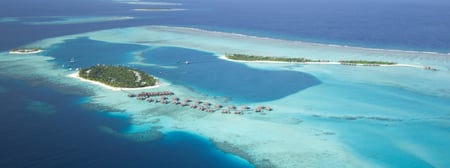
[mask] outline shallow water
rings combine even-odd
[[[313,76],[299,72],[277,70],[279,71],[256,69],[252,68],[240,63],[231,62],[220,59],[210,53],[203,52],[181,48],[169,47],[161,47],[144,52],[145,63],[150,63],[165,66],[172,66],[176,68],[167,68],[167,69],[156,67],[139,67],[158,76],[171,81],[177,84],[193,88],[201,93],[212,96],[227,97],[236,102],[256,102],[276,100],[296,93],[313,86],[320,84],[320,81]],[[190,64],[185,64],[187,60]]]
[[[166,47],[152,48],[138,45],[116,44],[107,43],[83,38],[79,38],[72,40],[67,40],[64,44],[59,44],[49,49],[46,53],[56,58],[56,62],[62,66],[74,68],[84,68],[99,64],[114,65],[133,66],[127,63],[135,61],[132,52],[137,52],[141,50],[148,49],[139,55],[140,59],[145,59],[139,63],[158,65],[159,66],[141,66],[137,65],[136,67],[158,77],[165,79],[177,84],[192,88],[203,94],[207,94],[211,96],[226,97],[230,100],[249,102],[257,102],[274,100],[285,97],[321,83],[313,76],[301,72],[285,71],[276,71],[256,69],[248,67],[244,64],[226,61],[218,58],[214,54],[184,48]],[[73,63],[68,62],[73,57],[77,61]],[[190,64],[185,64],[187,60]]]
[[[71,66],[73,68],[85,68],[99,64],[112,65],[122,65],[134,60],[133,56],[131,52],[142,50],[147,47],[136,45],[118,44],[102,42],[88,39],[87,37],[68,40],[62,44],[57,45],[47,50],[45,54],[52,56],[56,58],[55,60],[59,65],[67,67]],[[75,62],[71,63],[72,57]]]
[[[156,142],[139,142],[106,133],[97,128],[109,128],[123,134],[138,132],[151,126],[144,126],[134,123],[124,116],[112,117],[93,109],[82,108],[87,101],[102,99],[97,96],[91,99],[58,92],[51,85],[65,80],[64,75],[52,75],[57,70],[90,66],[98,64],[126,65],[145,70],[181,88],[194,90],[196,94],[231,98],[234,103],[258,103],[262,101],[273,106],[277,111],[266,116],[252,115],[248,117],[284,124],[300,124],[292,127],[326,130],[331,138],[322,138],[345,147],[351,151],[343,154],[355,156],[362,161],[385,167],[450,167],[447,157],[450,150],[449,86],[449,63],[448,54],[438,54],[433,52],[449,53],[448,20],[448,2],[417,0],[413,2],[357,2],[358,6],[351,2],[291,2],[284,1],[262,2],[245,1],[230,3],[206,1],[183,1],[188,11],[177,13],[137,13],[131,11],[132,6],[99,1],[94,6],[92,1],[79,1],[70,8],[63,7],[68,3],[53,0],[54,5],[26,0],[3,0],[0,6],[13,6],[0,11],[0,16],[6,16],[1,25],[0,49],[5,51],[44,38],[96,30],[156,24],[206,28],[210,30],[245,34],[233,34],[167,27],[152,27],[150,33],[137,29],[120,29],[103,34],[97,32],[89,34],[105,41],[96,41],[85,38],[71,39],[40,54],[55,57],[56,70],[41,60],[25,56],[17,60],[1,62],[2,73],[15,79],[31,81],[31,85],[10,79],[0,80],[1,114],[2,135],[7,135],[0,140],[2,147],[0,167],[67,167],[68,163],[74,167],[138,166],[173,167],[245,167],[250,165],[244,161],[216,150],[210,142],[195,135],[178,132],[167,133],[164,138]],[[388,60],[403,63],[436,66],[441,71],[431,72],[420,69],[397,68],[349,67],[307,65],[301,66],[233,63],[220,60],[213,54],[199,50],[220,54],[231,52],[285,56],[297,56],[321,59],[365,59]],[[61,14],[76,18],[81,14],[84,21],[100,16],[137,16],[137,19],[97,23],[71,23],[67,25],[26,25],[27,22],[56,21],[65,19]],[[300,39],[317,42],[368,47],[428,51],[424,52],[410,52],[312,44],[251,37],[246,35]],[[142,102],[133,102],[125,107],[149,105]],[[137,63],[168,65],[154,67]],[[117,93],[104,100],[116,99]],[[28,10],[29,7],[37,7],[43,10]],[[58,20],[44,15],[57,15]],[[67,63],[74,56],[76,63]],[[319,142],[310,141],[309,145],[313,146]],[[106,9],[97,10],[99,4]],[[151,44],[145,47],[136,43]],[[248,9],[248,3],[256,7]],[[96,89],[87,84],[81,86]],[[160,111],[173,110],[166,107]],[[182,64],[187,59],[191,64]]]

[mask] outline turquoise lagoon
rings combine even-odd
[[[266,164],[278,165],[282,167],[312,166],[357,167],[448,167],[450,163],[446,159],[450,146],[450,116],[449,59],[447,54],[371,49],[324,45],[272,39],[184,28],[155,26],[121,29],[114,29],[44,40],[36,43],[47,48],[44,54],[28,58],[49,56],[56,59],[40,63],[58,65],[35,73],[42,76],[57,77],[57,82],[94,90],[95,95],[89,99],[94,103],[121,109],[130,116],[130,122],[136,125],[137,132],[158,127],[158,130],[166,134],[179,130],[199,134],[217,143],[227,143],[234,149],[226,148],[221,149],[238,154],[258,166]],[[275,111],[262,114],[248,112],[242,116],[225,116],[219,113],[211,114],[174,106],[154,105],[126,98],[126,93],[110,91],[65,77],[68,73],[74,73],[62,67],[72,56],[79,60],[71,67],[84,67],[97,64],[106,64],[130,66],[144,70],[158,77],[164,84],[155,90],[174,90],[178,95],[227,104],[270,105]],[[217,57],[227,52],[284,56],[298,56],[310,58],[336,60],[357,58],[375,60],[384,60],[416,65],[436,67],[440,70],[435,72],[413,67],[358,67],[338,65],[321,65],[254,63],[240,63],[223,60]],[[3,58],[12,56],[3,53]],[[149,127],[138,127],[147,123]],[[86,52],[80,48],[89,48]],[[159,122],[153,123],[157,118]]]
[[[290,0],[272,1],[211,1],[183,0],[178,3],[164,3],[187,9],[181,12],[137,12],[132,9],[151,7],[161,3],[138,1],[121,1],[117,2],[88,0],[70,1],[48,0],[44,2],[32,0],[2,0],[0,13],[1,35],[0,72],[1,124],[4,137],[0,139],[0,167],[254,167],[387,167],[450,167],[448,159],[450,146],[450,96],[449,21],[449,3],[443,0],[389,1],[294,1]],[[275,111],[259,114],[248,111],[243,115],[210,114],[176,106],[152,104],[128,98],[124,92],[113,91],[68,77],[77,68],[98,64],[109,64],[127,66],[144,70],[161,79],[161,86],[151,90],[172,90],[180,97],[188,97],[225,105],[270,105]],[[230,62],[217,58],[226,53],[240,53],[333,60],[358,59],[391,61],[420,67],[359,67],[335,65],[244,63]],[[5,50],[17,47],[44,47],[46,51],[35,55],[8,55]],[[423,70],[422,66],[431,66],[440,70],[435,72]],[[171,25],[169,26],[133,27],[149,25]],[[186,60],[191,61],[190,65],[182,64]],[[75,58],[76,63],[70,63],[71,58]]]
[[[204,93],[211,93],[211,96],[218,96],[227,97],[231,100],[238,100],[246,102],[257,102],[278,99],[315,85],[319,84],[318,80],[310,75],[299,72],[287,71],[276,71],[260,70],[248,67],[242,64],[231,62],[216,58],[212,53],[203,52],[184,48],[168,47],[159,47],[144,51],[140,57],[143,64],[153,64],[158,66],[146,66],[132,65],[158,77],[163,78],[177,84],[192,88]],[[99,64],[130,66],[128,63],[134,61],[133,53],[149,48],[142,45],[132,45],[108,43],[81,38],[80,39],[68,40],[64,43],[49,49],[46,54],[55,56],[58,64],[73,67],[87,67]],[[72,57],[76,59],[75,63],[67,63]],[[278,89],[274,92],[267,92],[274,88]],[[257,83],[257,85],[249,85],[252,83]],[[190,64],[185,64],[187,60]],[[277,87],[283,85],[283,87]]]

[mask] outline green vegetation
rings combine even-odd
[[[91,80],[100,82],[114,87],[133,88],[152,86],[156,84],[156,80],[153,76],[149,75],[144,72],[137,70],[125,67],[119,66],[110,66],[99,65],[87,68],[80,69],[79,74],[80,77]]]
[[[303,58],[295,58],[281,57],[261,56],[250,55],[240,54],[225,54],[226,58],[234,60],[249,61],[265,61],[286,62],[295,62],[299,63],[316,62],[331,62],[328,60],[314,60]],[[358,60],[342,60],[344,61],[339,61],[340,64],[347,65],[363,65],[372,66],[389,65],[393,65],[398,64],[394,62],[378,61]]]
[[[301,63],[308,62],[328,62],[330,61],[324,60],[312,60],[304,58],[296,58],[278,57],[260,56],[251,55],[239,54],[226,54],[226,58],[234,60],[251,61],[268,61],[287,62],[297,62]]]
[[[394,65],[398,63],[393,62],[377,61],[358,60],[345,60],[343,61],[338,61],[342,64],[351,65],[363,64],[361,65],[375,65],[373,66],[382,65]]]
[[[25,48],[21,49],[16,48],[9,50],[12,51],[23,52],[28,51],[29,52],[43,50],[40,48],[28,48],[30,49]]]

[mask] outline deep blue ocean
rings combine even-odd
[[[104,132],[99,128],[106,127],[116,130],[125,130],[129,124],[127,118],[107,116],[107,111],[102,112],[83,107],[85,97],[55,90],[47,86],[41,85],[35,86],[23,81],[11,81],[10,79],[0,78],[0,96],[2,107],[0,117],[1,134],[0,143],[0,167],[8,168],[31,167],[201,167],[205,168],[216,167],[226,168],[231,167],[252,167],[248,163],[241,160],[237,161],[234,157],[215,148],[213,144],[206,139],[198,136],[182,132],[172,132],[165,135],[162,139],[152,142],[141,142],[120,138]]]
[[[0,5],[0,17],[20,17],[20,22],[0,22],[0,50],[4,51],[45,38],[104,29],[148,25],[167,25],[195,27],[212,30],[305,41],[376,48],[428,51],[446,53],[450,53],[450,18],[450,1],[438,0],[398,0],[394,2],[385,0],[345,0],[341,1],[327,0],[276,0],[249,1],[235,0],[222,1],[190,0],[179,0],[188,11],[178,12],[134,12],[130,10],[136,6],[115,3],[105,0],[42,0],[1,0]],[[99,109],[84,108],[83,104],[87,95],[77,95],[56,91],[49,86],[35,86],[26,81],[20,81],[0,76],[0,98],[2,106],[0,116],[1,135],[0,142],[0,167],[244,167],[251,166],[215,148],[211,142],[198,136],[182,132],[173,132],[154,142],[136,142],[119,138],[101,131],[97,128],[104,126],[117,130],[123,130],[130,124],[125,118],[112,117]],[[200,78],[207,78],[209,83],[217,82],[213,75],[214,71],[201,71],[206,66],[232,66],[239,70],[252,71],[254,81],[263,80],[263,75],[270,75],[275,79],[288,77],[295,82],[308,80],[304,85],[287,87],[278,94],[267,95],[260,91],[277,84],[281,80],[275,80],[251,92],[260,94],[241,94],[236,99],[247,101],[261,101],[274,100],[320,83],[317,79],[307,74],[282,72],[262,72],[206,56],[210,53],[189,50],[183,51],[186,57],[171,61],[162,56],[180,49],[161,48],[143,55],[148,59],[157,63],[177,66],[177,71],[182,71]],[[96,65],[92,58],[84,58],[79,55],[114,55],[140,50],[143,46],[118,47],[78,38],[84,42],[73,42],[72,48],[53,49],[49,52],[59,56],[56,61],[62,63],[76,56],[78,66]],[[28,25],[23,22],[55,20],[50,16],[134,16],[138,19],[96,23],[57,25]],[[188,59],[195,55],[204,55],[207,63],[197,67],[174,63]],[[176,83],[186,81],[177,73],[173,73],[168,69],[144,69],[148,71],[164,71],[160,75]],[[110,57],[97,63],[118,64],[134,59],[130,57]],[[211,90],[210,84],[192,81],[192,88]],[[243,90],[219,90],[221,94],[237,95]],[[238,75],[238,71],[231,71],[227,76]],[[72,55],[66,50],[75,50],[77,54]],[[95,45],[96,50],[86,49]],[[106,46],[108,50],[97,49]],[[107,53],[94,51],[112,51]],[[221,83],[226,86],[231,83]],[[195,74],[189,72],[201,72]]]
[[[51,36],[56,36],[116,27],[128,27],[142,25],[170,25],[196,27],[207,29],[241,33],[245,34],[324,43],[379,48],[428,51],[450,53],[450,20],[445,18],[450,18],[450,1],[442,0],[350,0],[301,0],[297,1],[287,0],[249,0],[245,1],[237,0],[220,1],[190,0],[172,1],[184,3],[182,8],[186,8],[190,11],[161,13],[149,12],[134,12],[130,10],[137,6],[112,3],[107,0],[99,0],[95,1],[85,0],[74,1],[70,0],[46,0],[42,1],[24,0],[2,0],[0,4],[1,8],[0,17],[29,17],[28,20],[42,20],[41,16],[124,16],[138,16],[139,19],[115,22],[109,22],[74,25],[59,25],[25,26],[19,23],[2,24],[0,34],[4,38],[0,42],[0,49],[4,50]]]

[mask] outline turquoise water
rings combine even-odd
[[[273,71],[250,68],[243,64],[222,60],[209,53],[184,48],[168,47],[160,47],[151,50],[147,50],[141,57],[145,59],[143,63],[157,64],[158,66],[146,67],[148,66],[135,66],[138,68],[158,77],[168,80],[177,84],[189,87],[200,93],[213,96],[226,97],[232,101],[249,102],[257,102],[274,100],[285,97],[321,83],[319,80],[311,75],[299,72],[289,71]],[[79,39],[69,40],[62,44],[59,44],[49,49],[47,54],[55,57],[58,64],[74,67],[75,68],[84,68],[99,64],[114,65],[131,66],[130,62],[136,61],[132,53],[147,49],[147,47],[136,45],[107,43],[99,41],[90,40],[86,38],[77,38]],[[67,61],[74,57],[76,61],[74,64]],[[189,60],[189,64],[184,63]],[[167,66],[172,68],[163,68]],[[267,90],[275,90],[270,92]]]
[[[54,56],[59,64],[63,64],[72,55],[79,55],[76,65],[81,67],[95,65],[95,61],[106,56],[109,64],[117,64],[129,66],[143,70],[178,85],[183,85],[202,95],[207,95],[212,98],[219,97],[226,97],[237,103],[244,103],[279,100],[291,96],[303,96],[302,90],[307,92],[312,88],[320,88],[323,93],[295,99],[295,104],[290,104],[286,107],[311,107],[312,111],[305,111],[304,116],[300,110],[299,118],[312,125],[323,126],[335,133],[354,154],[385,167],[441,167],[449,164],[438,153],[445,153],[450,147],[447,143],[449,130],[448,117],[450,100],[448,98],[425,94],[418,90],[407,89],[397,85],[383,82],[384,78],[380,78],[374,84],[361,79],[344,76],[328,75],[301,72],[304,67],[300,66],[290,66],[301,71],[259,69],[240,63],[225,61],[210,53],[196,50],[174,47],[155,47],[151,48],[137,45],[117,44],[90,40],[86,38],[78,38],[56,46],[48,50],[48,54]],[[100,46],[101,50],[108,50],[104,53],[100,51],[89,55],[79,50],[79,46],[88,47]],[[356,67],[361,71],[349,73],[357,76],[369,71],[376,76],[378,72],[362,67]],[[345,67],[339,68],[331,68],[335,74],[348,74],[349,69]],[[409,78],[394,80],[404,82],[408,87]],[[139,60],[135,60],[133,53],[142,52],[138,54]],[[146,65],[134,64],[127,64],[137,61]],[[305,117],[309,115],[317,117]],[[189,64],[184,63],[189,60]]]
[[[70,66],[73,68],[83,67],[84,68],[92,66],[99,64],[112,65],[122,65],[134,60],[133,56],[131,52],[145,49],[146,47],[137,45],[119,44],[110,43],[92,40],[86,38],[79,38],[71,40],[67,40],[65,43],[54,46],[50,49],[46,51],[46,54],[50,55],[56,58],[55,62],[56,61],[59,65],[67,67]],[[70,62],[72,58],[76,61],[73,63]]]
[[[338,136],[351,148],[353,152],[375,163],[379,164],[383,167],[412,167],[416,168],[433,167],[444,167],[448,166],[445,153],[449,148],[448,141],[449,127],[436,124],[447,120],[450,118],[443,118],[439,120],[384,120],[356,119],[318,118],[314,118],[308,121],[321,125],[327,125],[333,127],[337,136]]]
[[[450,167],[448,159],[450,148],[450,104],[448,84],[448,68],[433,74],[424,73],[409,69],[394,69],[389,73],[381,73],[386,69],[365,72],[363,68],[337,68],[323,67],[310,71],[308,67],[294,66],[290,68],[252,68],[243,64],[223,61],[210,53],[178,47],[161,47],[150,50],[145,46],[94,41],[86,37],[70,40],[54,46],[39,55],[49,55],[56,58],[57,69],[85,67],[100,64],[132,66],[143,70],[181,86],[185,86],[202,95],[226,97],[239,104],[269,101],[282,109],[270,117],[283,121],[291,115],[303,121],[304,127],[332,131],[338,142],[349,149],[351,154],[384,167]],[[177,13],[140,13],[131,11],[135,6],[88,0],[71,2],[52,0],[37,3],[33,0],[1,0],[0,6],[6,6],[0,12],[1,17],[20,17],[0,24],[0,50],[5,51],[45,38],[88,31],[155,24],[206,28],[210,30],[261,36],[326,43],[367,47],[426,51],[448,53],[450,49],[449,16],[449,3],[443,0],[429,1],[425,0],[403,1],[371,1],[357,2],[352,0],[338,1],[247,1],[232,0],[231,2],[186,0],[181,1],[189,11]],[[86,103],[86,98],[55,92],[53,86],[36,87],[42,80],[38,77],[29,79],[13,78],[0,79],[1,115],[2,133],[6,138],[1,138],[0,167],[125,167],[129,166],[180,167],[252,167],[248,163],[218,150],[207,140],[198,136],[181,132],[168,133],[164,138],[156,142],[141,143],[118,138],[95,129],[104,125],[119,131],[127,130],[132,123],[125,118],[116,118],[79,107]],[[139,18],[133,20],[80,24],[58,25],[27,25],[26,22],[34,22],[64,19],[64,16],[134,16]],[[142,63],[166,65],[153,67],[129,64],[136,61],[134,52],[144,51]],[[6,70],[15,62],[4,62],[0,69]],[[31,85],[21,83],[15,80],[34,80]],[[11,77],[31,70],[12,72]],[[412,60],[428,62],[427,58]],[[372,80],[359,79],[358,76],[371,78]],[[77,62],[68,63],[72,56]],[[329,75],[315,73],[323,71]],[[190,60],[189,66],[183,63]]]
[[[228,97],[232,100],[238,102],[256,102],[276,100],[290,95],[313,86],[320,84],[319,80],[313,76],[305,73],[291,71],[279,70],[274,71],[270,70],[254,69],[243,64],[223,60],[218,58],[210,53],[202,52],[183,48],[167,47],[155,48],[144,53],[145,63],[151,63],[163,66],[173,66],[176,68],[144,67],[139,67],[159,76],[180,85],[190,87],[201,93],[211,94],[210,96]],[[189,60],[189,64],[184,63]]]
[[[450,100],[445,96],[439,96],[414,87],[432,86],[441,87],[442,83],[434,84],[429,81],[423,81],[418,84],[413,82],[413,78],[391,78],[383,76],[385,70],[393,73],[408,72],[415,74],[424,70],[418,69],[379,67],[348,67],[337,65],[276,65],[267,67],[254,65],[250,66],[240,63],[225,61],[210,53],[196,50],[176,47],[152,47],[96,41],[85,38],[78,38],[53,46],[44,53],[55,57],[58,65],[66,64],[73,55],[77,55],[77,61],[73,66],[82,67],[94,65],[101,59],[106,57],[105,64],[130,66],[143,70],[175,84],[185,86],[201,95],[207,95],[211,98],[220,97],[228,97],[237,104],[243,103],[269,101],[276,107],[281,108],[280,113],[275,112],[275,119],[284,120],[284,113],[289,113],[309,126],[319,129],[329,130],[351,153],[368,161],[386,167],[445,167],[449,164],[441,154],[446,153],[450,148],[448,144],[450,127],[449,120],[449,108]],[[213,145],[202,139],[194,139],[192,144],[179,141],[185,135],[176,133],[173,138],[166,145],[180,150],[184,152],[193,150],[192,146],[199,142],[206,145],[205,150],[210,155],[207,149],[211,149]],[[58,109],[58,107],[47,107],[45,103],[33,103],[35,108],[46,111],[51,111],[46,109]],[[182,156],[171,153],[160,157],[168,159],[173,156],[178,158]],[[79,48],[85,47],[96,51],[89,54]],[[220,158],[234,157],[220,154],[211,154]],[[117,130],[126,132],[129,127],[119,127]],[[236,164],[242,164],[241,160],[236,160]],[[170,163],[161,162],[169,166]],[[197,153],[202,157],[203,153]],[[189,64],[184,63],[189,60]],[[178,151],[171,148],[169,150]]]
[[[355,153],[366,159],[383,167],[448,167],[449,163],[446,159],[447,154],[450,149],[450,121],[450,100],[446,97],[430,95],[393,85],[383,85],[371,83],[348,81],[342,81],[335,76],[323,81],[324,92],[319,95],[307,95],[311,99],[322,99],[324,103],[316,105],[305,102],[301,103],[298,107],[309,107],[311,117],[299,116],[299,118],[333,132]]]

